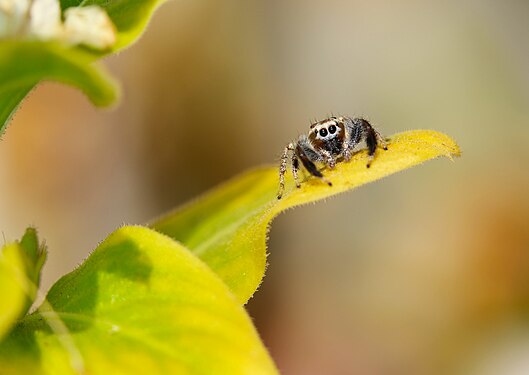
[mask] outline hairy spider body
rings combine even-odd
[[[362,118],[336,117],[332,117],[312,124],[308,133],[300,136],[296,142],[289,143],[285,148],[281,158],[279,170],[279,189],[277,198],[281,199],[284,189],[284,179],[290,154],[291,167],[296,187],[300,187],[298,176],[299,165],[300,161],[308,172],[314,176],[319,178],[331,187],[331,182],[325,178],[317,167],[315,163],[323,163],[330,168],[334,168],[337,162],[351,160],[353,149],[364,139],[368,150],[368,158],[367,167],[369,168],[374,156],[377,147],[380,143],[386,151],[387,148],[384,140],[368,121]]]

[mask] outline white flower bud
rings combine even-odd
[[[106,49],[114,45],[116,41],[116,33],[114,25],[104,10],[97,6],[88,6],[84,7],[73,7],[69,8],[65,11],[64,34],[64,40],[70,44],[83,44],[96,49]]]

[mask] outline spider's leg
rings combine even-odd
[[[299,160],[295,152],[293,152],[291,156],[292,173],[294,178],[295,184],[297,188],[300,188],[301,185],[300,184],[298,175],[299,165]]]
[[[342,121],[344,133],[342,145],[342,150],[343,158],[345,162],[349,162],[351,160],[352,156],[352,149],[354,148],[354,144],[352,144],[350,130],[343,119],[341,119]]]
[[[377,130],[373,128],[371,124],[367,120],[361,119],[357,119],[360,123],[362,128],[368,150],[368,159],[367,168],[369,168],[374,158],[375,152],[378,145],[380,143],[385,151],[387,150],[387,146],[383,138]]]
[[[283,153],[281,157],[279,171],[279,187],[277,195],[277,199],[281,199],[282,196],[284,191],[285,173],[286,173],[288,157],[288,153],[294,150],[295,147],[293,143],[289,143],[285,148]]]
[[[309,173],[316,177],[320,178],[321,180],[327,184],[327,185],[332,186],[332,185],[331,181],[327,180],[317,168],[315,164],[310,160],[303,149],[303,148],[298,145],[295,152],[300,159],[302,163]]]

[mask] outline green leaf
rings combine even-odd
[[[451,158],[460,154],[457,144],[446,135],[431,130],[418,130],[397,134],[389,139],[387,151],[377,150],[376,157],[370,169],[366,168],[366,152],[362,151],[355,154],[349,163],[338,163],[335,169],[323,171],[325,175],[333,184],[332,188],[315,178],[309,178],[303,182],[300,189],[295,189],[291,176],[287,175],[287,188],[282,200],[276,198],[278,187],[278,166],[265,167],[248,172],[213,190],[201,198],[161,218],[150,226],[155,229],[179,241],[201,258],[215,272],[220,276],[238,298],[241,303],[245,303],[253,294],[262,280],[266,265],[266,237],[271,220],[281,212],[289,208],[329,197],[421,163],[427,160],[443,156]]]
[[[67,48],[54,43],[44,42],[38,42],[4,41],[0,47],[0,136],[22,99],[36,83],[42,80],[53,80],[72,85],[82,90],[96,106],[107,106],[113,103],[118,97],[118,89],[116,83],[103,69],[92,63],[93,57],[90,53],[80,50]],[[56,106],[60,109],[60,102]]]
[[[131,45],[141,36],[154,12],[165,0],[120,0],[116,1],[98,0],[94,1],[62,0],[61,5],[63,10],[72,6],[83,6],[96,4],[105,9],[117,29],[117,42],[110,50],[98,51],[82,47],[61,47],[52,43],[34,42],[20,40],[2,41],[0,48],[0,136],[2,135],[9,122],[23,99],[40,80],[53,80],[68,84],[81,89],[96,106],[107,106],[113,104],[119,96],[115,81],[98,67],[92,64],[95,59],[123,49]]]
[[[21,241],[6,245],[0,250],[0,341],[11,328],[19,318],[26,314],[34,300],[40,281],[40,272],[46,257],[46,252],[43,245],[39,245],[36,230],[30,227],[26,231]]]
[[[29,300],[24,314],[28,311],[36,296],[36,293],[40,284],[40,274],[47,257],[47,251],[44,243],[39,243],[36,229],[29,227],[26,231],[19,243],[19,245],[23,250],[23,258],[25,263],[26,275],[34,290],[29,295]]]
[[[277,374],[274,365],[262,344],[246,312],[222,281],[204,264],[189,251],[171,239],[147,228],[139,227],[124,227],[111,234],[78,269],[60,279],[48,293],[47,300],[38,311],[23,318],[0,347],[0,367],[2,373],[61,374],[77,373],[94,374]]]

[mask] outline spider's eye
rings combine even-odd
[[[331,125],[329,128],[329,132],[330,134],[334,134],[336,131],[336,127],[335,125]]]
[[[328,132],[327,133],[327,129],[323,128],[321,129],[320,129],[319,133],[321,137],[323,137],[327,136]]]

